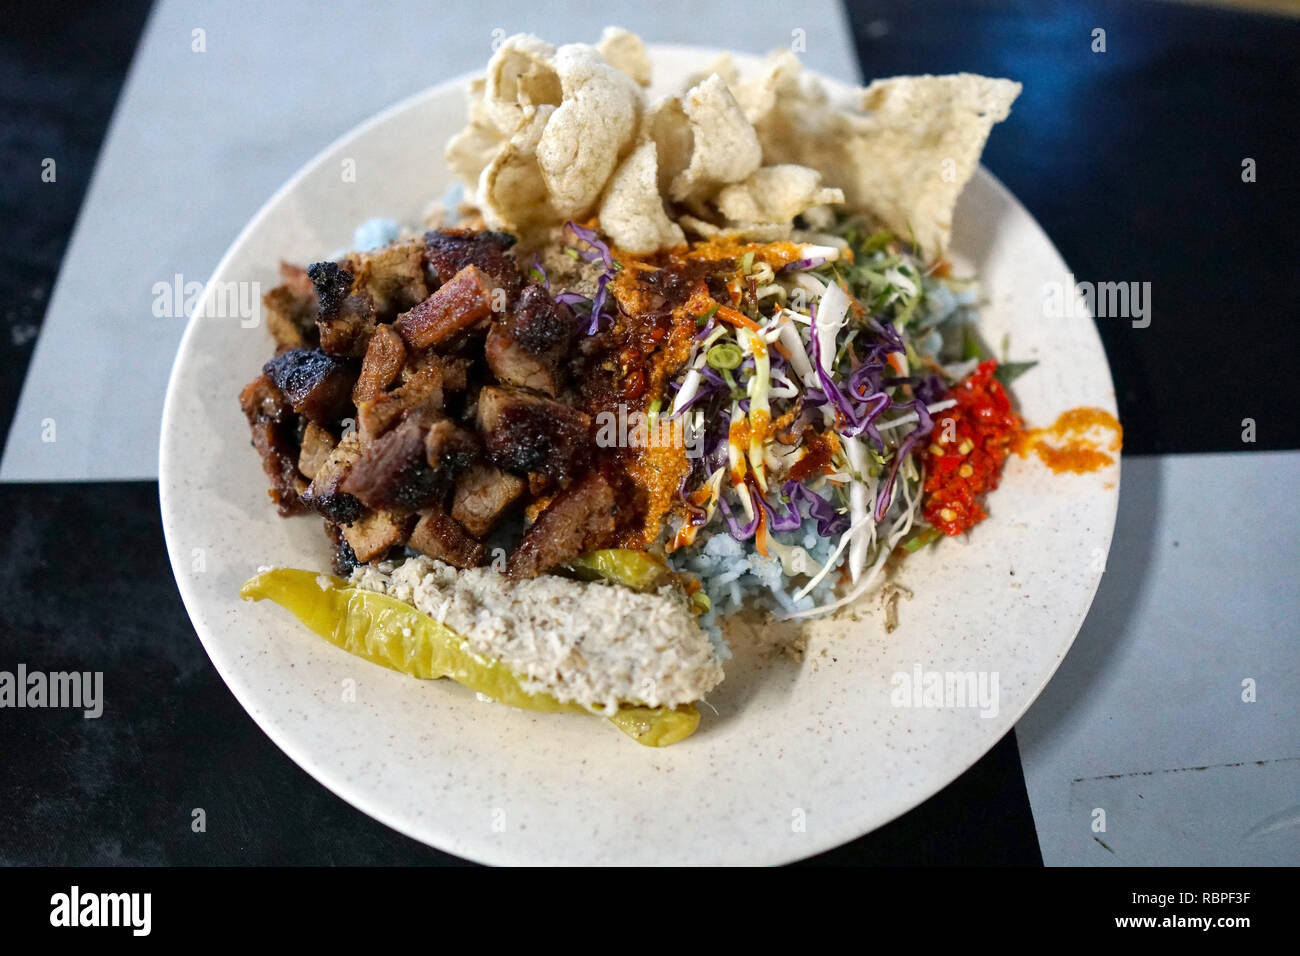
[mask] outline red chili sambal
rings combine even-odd
[[[987,517],[979,499],[998,486],[1005,461],[1016,445],[1022,426],[1001,383],[995,379],[996,361],[987,359],[968,378],[953,388],[944,398],[956,400],[956,406],[935,414],[934,427],[922,456],[926,468],[923,513],[929,523],[951,537],[961,533]]]

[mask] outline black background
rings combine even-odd
[[[1127,454],[1297,448],[1294,272],[1298,258],[1294,164],[1300,65],[1300,21],[1157,2],[955,3],[848,2],[847,9],[865,77],[964,70],[1021,79],[1026,91],[991,139],[984,161],[1043,225],[1081,281],[1150,281],[1154,306],[1150,328],[1134,330],[1124,319],[1098,322],[1117,383]],[[0,485],[7,560],[0,564],[0,670],[38,659],[42,669],[103,670],[113,709],[97,721],[57,710],[0,712],[0,864],[295,864],[460,863],[369,820],[314,782],[267,739],[229,694],[193,634],[168,569],[153,483],[106,484]],[[143,2],[60,4],[56,11],[6,2],[0,42],[0,209],[0,300],[2,304],[0,423],[8,426],[41,318],[113,107],[149,8]],[[810,862],[834,864],[1041,864],[1013,734],[949,788],[892,824]],[[41,189],[40,160],[57,156],[61,189]],[[1244,446],[1239,437],[1244,416],[1258,421],[1258,445]],[[206,810],[207,833],[190,832],[190,811]],[[1106,29],[1107,53],[1091,52],[1092,30]],[[1244,157],[1257,161],[1257,183],[1241,182]]]

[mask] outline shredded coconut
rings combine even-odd
[[[623,703],[673,707],[699,700],[723,679],[722,663],[706,632],[698,625],[682,593],[666,586],[657,593],[640,593],[624,587],[547,575],[517,582],[488,567],[461,571],[427,557],[416,557],[387,573],[371,566],[359,566],[350,577],[352,586],[387,594],[439,619],[466,638],[473,653],[501,662],[519,677],[523,689],[612,714]]]

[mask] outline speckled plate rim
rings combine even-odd
[[[180,457],[177,445],[177,391],[190,383],[200,322],[191,320],[182,339],[165,401],[160,446],[160,503],[169,554],[181,595],[202,643],[237,700],[278,747],[327,788],[379,821],[408,836],[471,859],[493,864],[534,864],[544,862],[592,862],[581,854],[573,860],[538,854],[528,841],[506,843],[467,834],[457,820],[417,819],[408,811],[375,798],[374,787],[340,772],[320,747],[284,721],[224,652],[220,624],[211,617],[176,535],[179,524]],[[1081,627],[1100,580],[1100,575],[1071,595],[1069,615],[1055,624],[1056,644],[1050,665],[1038,668],[1013,707],[944,762],[938,773],[932,768],[910,787],[898,787],[888,798],[876,801],[869,814],[859,813],[828,828],[795,847],[775,840],[730,847],[715,845],[683,858],[680,854],[657,859],[653,852],[598,862],[666,862],[774,864],[807,857],[842,844],[884,824],[929,798],[978,761],[1015,723],[1050,680]],[[460,76],[402,100],[344,135],[318,154],[276,192],[240,233],[220,262],[195,310],[200,316],[213,285],[224,277],[240,249],[261,229],[275,208],[302,186],[311,173],[347,146],[433,97],[462,96],[468,76]],[[1051,242],[1009,191],[981,166],[967,191],[986,189],[1036,233],[1033,238],[1064,275],[1066,267]],[[1118,503],[1119,467],[1115,468],[1110,489],[1093,513],[1103,533],[1093,540],[1108,553]],[[1103,357],[1092,389],[1102,397],[1097,402],[1114,411],[1113,385],[1096,330],[1089,318],[1090,348]],[[652,49],[658,72],[662,59],[702,63],[718,53],[715,49],[657,45]],[[434,198],[432,194],[415,198],[414,205]],[[742,66],[754,61],[737,56]],[[267,521],[275,520],[268,507]]]

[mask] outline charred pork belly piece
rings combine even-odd
[[[446,393],[463,391],[468,385],[468,359],[448,358],[429,353],[410,361],[403,370],[404,384],[358,406],[358,425],[362,443],[368,443],[388,431],[401,421],[417,418],[428,422],[443,416]]]
[[[570,477],[584,470],[592,459],[589,416],[573,407],[524,389],[509,387],[485,386],[478,395],[476,422],[491,462],[501,468],[519,474],[537,473],[554,480]]]
[[[377,326],[375,310],[369,297],[363,294],[354,294],[346,297],[337,310],[327,316],[323,311],[317,320],[320,348],[328,354],[344,358],[360,358],[366,354],[369,341]]]
[[[280,268],[282,283],[263,295],[263,301],[268,329],[279,346],[286,348],[314,347],[318,341],[316,323],[319,307],[317,292],[305,269],[281,261]]]
[[[352,393],[353,403],[357,406],[377,398],[397,380],[406,362],[406,348],[400,335],[389,325],[381,325],[376,328],[369,341],[358,378]]]
[[[457,476],[473,463],[482,454],[482,444],[477,435],[448,419],[442,419],[430,424],[425,437],[426,460],[429,466],[441,475],[450,479]]]
[[[334,261],[325,261],[311,264],[306,271],[314,287],[318,297],[319,312],[328,315],[336,312],[346,297],[350,294],[353,282],[353,274]]]
[[[470,534],[478,538],[486,536],[498,521],[523,494],[526,483],[520,478],[490,465],[474,465],[462,474],[456,483],[451,514]]]
[[[334,356],[358,358],[363,355],[377,322],[374,305],[369,295],[363,293],[352,293],[353,274],[336,263],[327,261],[312,264],[307,271],[317,293],[320,309],[316,321],[321,349]]]
[[[522,277],[511,249],[515,242],[514,236],[498,232],[450,229],[427,233],[425,237],[425,260],[441,282],[445,283],[467,266],[474,266],[493,279],[512,300],[522,284]]]
[[[364,403],[358,407],[357,423],[359,436],[363,444],[369,444],[390,430],[403,420],[410,408],[393,393],[385,393],[373,401]],[[437,399],[437,404],[441,405],[441,394]]]
[[[576,331],[574,317],[567,307],[554,301],[541,285],[530,284],[524,287],[508,314],[493,321],[485,345],[485,355],[488,366],[498,381],[504,384],[531,388],[553,397],[558,396],[563,386],[562,363],[569,351]]]
[[[342,526],[341,533],[352,550],[357,561],[363,563],[384,557],[392,548],[405,543],[415,522],[415,515],[397,511],[372,511],[350,524]]]
[[[313,263],[306,271],[317,293],[319,306],[316,322],[320,348],[329,354],[342,357],[359,358],[364,354],[369,338],[377,323],[375,307],[369,295],[363,292],[353,292],[354,278],[352,273],[333,261]]]
[[[355,462],[360,458],[361,450],[357,436],[353,433],[344,436],[319,467],[310,484],[302,494],[302,503],[310,510],[336,523],[345,524],[355,521],[361,517],[365,509],[361,502],[354,496],[342,490],[341,485]]]
[[[436,292],[396,319],[394,326],[410,348],[421,349],[448,344],[461,334],[479,326],[491,315],[495,303],[504,309],[505,303],[498,300],[502,297],[499,286],[483,271],[472,265],[466,267],[442,284]]]
[[[591,550],[609,547],[615,539],[617,528],[617,507],[613,487],[605,477],[593,471],[561,491],[539,515],[507,562],[507,572],[511,578],[531,578]]]
[[[298,451],[295,440],[296,417],[287,399],[268,375],[264,374],[244,388],[239,397],[241,407],[249,423],[253,444],[263,462],[263,469],[272,483],[268,493],[277,506],[279,513],[285,516],[302,512],[304,506],[298,497],[307,485],[297,470]]]
[[[426,460],[426,424],[416,419],[404,422],[363,447],[361,455],[353,465],[340,486],[343,491],[353,495],[370,509],[396,508],[415,510],[429,505],[449,484]]]
[[[348,255],[346,269],[354,275],[352,292],[365,294],[371,300],[381,323],[390,321],[400,312],[405,311],[427,298],[430,292],[425,280],[424,263],[425,243],[419,239],[395,243],[381,249]]]
[[[473,360],[465,356],[445,356],[433,350],[426,350],[410,355],[401,372],[401,382],[403,386],[419,381],[433,375],[435,370],[442,389],[447,393],[464,391],[468,387]]]
[[[508,317],[508,325],[511,338],[530,354],[548,357],[568,351],[576,335],[577,325],[572,312],[567,306],[556,302],[542,286],[531,282],[521,292]]]
[[[407,540],[408,546],[427,556],[461,568],[477,567],[482,563],[485,552],[485,546],[467,533],[465,529],[448,514],[438,508],[431,508],[423,513]]]
[[[312,422],[308,422],[302,434],[298,459],[298,470],[307,479],[314,479],[319,470],[337,445],[337,440],[331,431]]]
[[[295,349],[280,354],[265,364],[263,371],[283,394],[295,412],[320,425],[330,425],[351,411],[351,392],[357,373],[353,365],[318,350]]]

